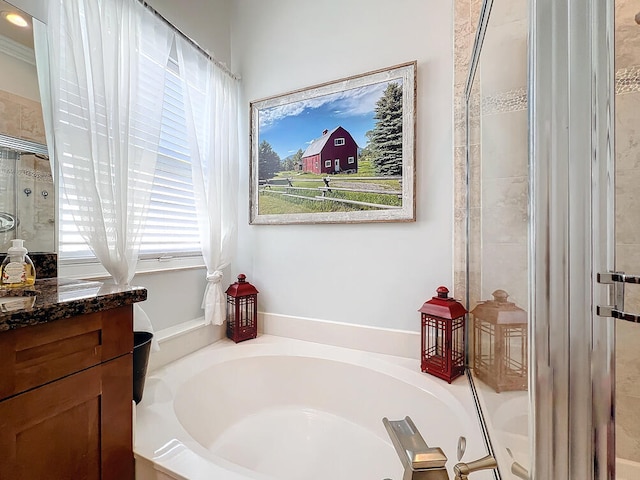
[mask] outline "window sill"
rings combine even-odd
[[[136,269],[136,275],[142,275],[162,272],[206,268],[201,255],[181,257],[144,259],[139,260]],[[109,274],[100,263],[94,261],[88,262],[81,262],[70,260],[61,260],[58,265],[58,275],[63,278],[93,280],[101,280],[110,278]]]

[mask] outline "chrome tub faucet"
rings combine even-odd
[[[404,468],[404,474],[401,480],[450,480],[446,468],[447,457],[439,447],[429,447],[424,440],[411,418],[407,416],[404,420],[391,421],[384,417],[382,421],[399,456]],[[467,463],[459,463],[454,466],[455,480],[466,480],[471,473],[480,470],[497,468],[497,463],[493,456],[489,455],[475,461]]]

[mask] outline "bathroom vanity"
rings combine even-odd
[[[75,281],[52,278],[38,281],[30,290],[12,292],[9,296],[0,291],[0,479],[83,479],[124,480],[134,478],[134,464],[132,448],[132,389],[133,303],[146,300],[146,289],[134,287],[122,287],[95,282]]]

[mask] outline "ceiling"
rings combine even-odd
[[[17,8],[3,0],[0,0],[0,13],[5,12],[13,12],[21,14],[29,24],[27,27],[19,27],[10,23],[0,14],[0,34],[13,40],[29,48],[33,49],[33,40],[32,19],[30,15],[26,14]]]

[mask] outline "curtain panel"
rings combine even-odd
[[[116,284],[127,284],[133,278],[148,207],[159,142],[162,102],[156,95],[164,90],[165,70],[173,38],[172,30],[135,0],[56,0],[49,3],[48,21],[49,87],[54,144],[61,188],[79,231],[97,258],[113,278]],[[152,331],[151,323],[140,307],[136,305],[135,328]]]
[[[185,99],[187,125],[189,132],[192,172],[203,258],[207,268],[207,284],[202,305],[205,312],[205,322],[221,325],[225,318],[226,298],[222,287],[223,271],[234,259],[236,246],[238,217],[237,206],[238,172],[238,110],[239,82],[230,76],[182,38],[176,38],[179,68]]]

